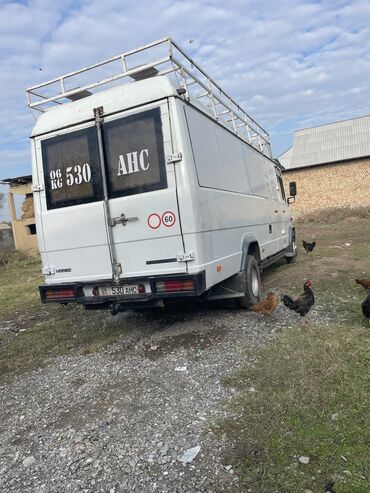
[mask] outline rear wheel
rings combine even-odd
[[[239,307],[244,308],[248,308],[259,301],[261,296],[261,282],[260,273],[257,261],[253,255],[248,255],[246,261],[245,273],[246,279],[246,283],[245,292],[244,296],[236,300]]]

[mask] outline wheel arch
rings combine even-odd
[[[242,244],[242,250],[241,271],[245,269],[247,257],[249,255],[253,255],[256,259],[259,265],[261,258],[260,253],[260,249],[259,244],[255,236],[250,234],[248,234],[243,237]]]

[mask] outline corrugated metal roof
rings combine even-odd
[[[291,159],[293,148],[294,147],[291,147],[288,149],[278,157],[279,162],[280,162],[283,167],[286,168],[290,166]]]
[[[292,148],[281,155],[279,159],[286,169],[299,168],[340,161],[370,156],[370,115],[334,123],[295,131],[294,135]]]

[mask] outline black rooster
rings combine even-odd
[[[337,493],[333,490],[334,482],[335,481],[329,481],[325,486],[324,488],[325,492],[326,493]]]
[[[311,243],[307,242],[303,240],[302,242],[303,246],[307,253],[312,252],[316,245],[316,243],[315,241]]]
[[[370,293],[363,302],[362,305],[362,310],[364,315],[368,320],[369,328],[370,326]]]
[[[302,317],[306,315],[314,304],[315,300],[313,291],[312,290],[312,284],[311,280],[307,280],[304,284],[304,291],[301,296],[294,300],[288,295],[283,295],[282,301],[286,307],[298,313]]]

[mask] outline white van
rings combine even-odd
[[[286,198],[279,165],[272,160],[268,134],[192,60],[170,38],[166,38],[28,89],[29,107],[43,111],[32,132],[33,184],[37,230],[45,280],[40,289],[42,302],[81,303],[90,309],[109,308],[113,314],[128,307],[162,306],[172,301],[192,297],[209,299],[235,298],[242,307],[259,300],[261,289],[260,270],[283,256],[290,262],[296,257],[295,236],[289,204],[294,198]],[[102,69],[116,62],[120,64],[118,72],[93,82],[86,80],[94,71],[101,77]],[[157,51],[164,48],[167,54],[158,58]],[[155,61],[146,61],[154,52]],[[130,61],[135,55],[138,59],[130,66]],[[293,182],[290,195],[296,195]],[[82,85],[76,89],[77,78]]]

